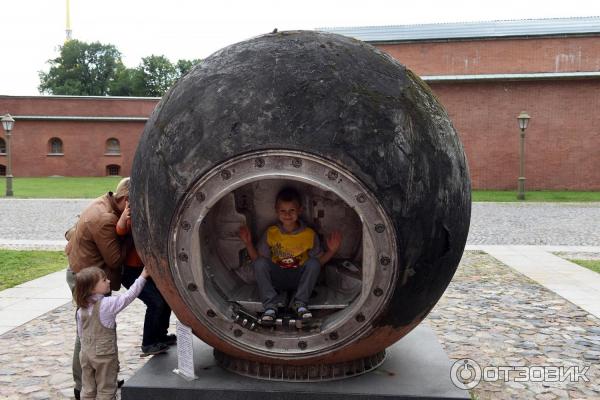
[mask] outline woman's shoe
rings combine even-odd
[[[140,354],[140,357],[144,357],[148,356],[153,355],[164,353],[168,350],[169,346],[161,342],[145,346],[141,346],[142,354]]]
[[[170,334],[166,335],[159,340],[159,342],[165,344],[169,346],[173,345],[177,343],[177,336],[174,334]]]

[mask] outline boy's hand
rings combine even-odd
[[[329,236],[326,241],[328,250],[334,254],[338,251],[341,245],[342,241],[342,235],[340,231],[336,230],[335,229]]]
[[[319,261],[322,266],[326,265],[328,261],[332,258],[339,249],[341,245],[342,241],[342,236],[341,231],[335,230],[327,237],[326,241],[327,247],[327,251],[319,256]]]
[[[252,244],[252,238],[251,233],[247,225],[242,225],[239,230],[238,235],[243,242],[247,246]]]
[[[149,273],[146,268],[147,267],[144,267],[140,275],[141,276],[145,279],[147,279],[149,277]]]

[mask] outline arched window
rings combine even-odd
[[[106,166],[106,175],[109,176],[119,176],[120,174],[120,166],[115,164],[111,164]]]
[[[51,154],[63,154],[63,144],[62,140],[56,137],[49,139],[48,146],[48,153]]]
[[[6,143],[4,139],[2,138],[0,138],[0,154],[6,154]]]
[[[105,154],[114,155],[120,155],[121,151],[120,150],[120,143],[118,139],[114,138],[109,138],[106,142],[106,149]]]
[[[0,165],[0,176],[6,176],[6,166],[1,164]]]

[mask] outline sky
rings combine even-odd
[[[600,0],[423,0],[415,1],[387,0],[343,0],[257,1],[244,0],[71,0],[71,25],[73,38],[88,42],[98,41],[102,43],[115,45],[123,55],[123,62],[128,67],[135,68],[144,56],[164,55],[173,62],[179,59],[201,59],[226,46],[274,30],[306,29],[310,30],[320,27],[370,26],[544,18],[558,18],[584,16],[600,16]],[[2,45],[0,56],[0,95],[38,95],[39,73],[49,69],[48,60],[57,57],[65,38],[66,14],[66,0],[0,0],[2,15],[0,22],[0,37]]]

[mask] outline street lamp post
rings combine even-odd
[[[525,130],[527,129],[530,117],[524,110],[517,117],[519,125],[520,131],[520,151],[519,156],[520,158],[517,199],[521,200],[525,200],[525,178],[524,173],[525,149]]]
[[[9,114],[5,114],[1,119],[2,126],[5,131],[6,141],[7,162],[6,179],[6,196],[9,197],[13,196],[12,183],[13,176],[12,175],[11,149],[11,132],[13,128],[15,120]]]

